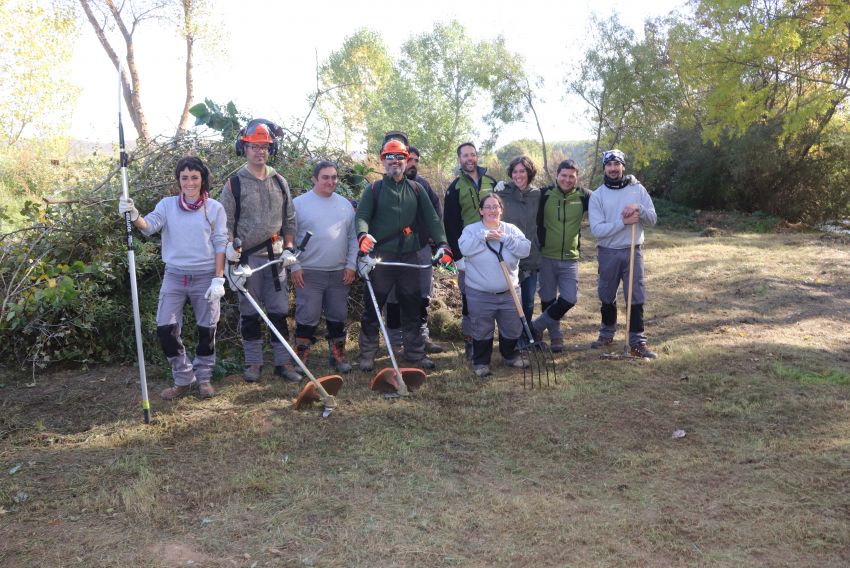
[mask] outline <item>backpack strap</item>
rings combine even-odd
[[[231,192],[235,201],[235,210],[233,232],[234,239],[237,237],[237,229],[241,213],[241,183],[238,176],[233,176],[229,179]]]

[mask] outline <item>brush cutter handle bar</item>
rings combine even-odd
[[[317,390],[326,409],[337,407],[334,397],[327,392],[321,384],[316,379],[295,352],[290,345],[256,302],[249,292],[245,291],[243,293],[253,307],[264,321],[268,327],[285,348],[294,361],[314,385]]]
[[[378,259],[377,263],[386,266],[406,267],[420,269],[425,269],[433,267],[431,264],[422,264],[424,265],[406,263],[396,262],[390,262],[382,261]]]
[[[296,259],[305,248],[307,244],[313,235],[312,231],[307,231],[300,244],[297,245],[295,255]],[[286,259],[280,258],[265,263],[255,268],[251,269],[251,274],[255,273],[276,264],[282,264]],[[242,250],[241,241],[238,237],[233,240],[233,248],[236,250]]]

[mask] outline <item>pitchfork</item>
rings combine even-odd
[[[521,302],[512,282],[509,269],[502,255],[503,243],[500,241],[498,250],[491,245],[490,241],[486,241],[486,245],[497,257],[503,274],[528,341],[526,345],[518,347],[521,357],[530,364],[523,366],[523,389],[528,388],[527,382],[530,377],[530,388],[533,389],[536,374],[539,388],[542,388],[544,374],[546,381],[546,385],[550,387],[553,381],[557,386],[557,374],[553,355],[549,346],[543,341],[536,342],[523,312]]]

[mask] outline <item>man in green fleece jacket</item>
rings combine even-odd
[[[458,287],[461,293],[462,303],[462,332],[465,338],[467,359],[472,357],[472,331],[465,292],[465,263],[458,247],[458,242],[463,230],[466,226],[480,221],[480,204],[482,199],[493,190],[497,183],[494,178],[486,174],[486,168],[478,166],[478,156],[476,146],[471,142],[465,142],[458,146],[457,155],[460,168],[458,177],[454,179],[447,189],[444,207],[444,221],[448,244],[457,255],[456,266],[458,270]]]
[[[359,202],[355,222],[360,253],[367,254],[374,251],[382,260],[420,265],[417,253],[421,248],[419,233],[421,227],[426,228],[437,245],[436,257],[443,262],[451,262],[451,252],[446,242],[446,236],[437,214],[426,192],[416,182],[405,178],[406,160],[409,154],[406,145],[398,140],[390,140],[382,147],[381,156],[386,174],[364,191]],[[404,353],[405,359],[424,369],[434,369],[435,363],[425,355],[425,342],[419,328],[419,309],[421,293],[419,270],[412,268],[377,265],[371,273],[370,277],[380,311],[383,307],[389,293],[395,285],[396,296],[401,308]],[[379,345],[377,314],[371,302],[366,302],[361,320],[359,368],[365,372],[374,369],[374,358]]]

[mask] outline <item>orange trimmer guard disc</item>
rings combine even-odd
[[[313,382],[309,381],[301,390],[293,405],[294,410],[299,410],[305,405],[322,400]],[[343,380],[341,376],[337,375],[333,375],[318,378],[317,380],[327,392],[329,395],[334,396],[339,392],[343,384]]]
[[[378,372],[371,383],[371,390],[383,393],[392,393],[397,391],[399,386],[396,380],[395,370],[392,368],[386,368]],[[424,383],[426,378],[426,374],[423,370],[416,368],[400,368],[399,370],[406,385],[408,390],[412,391],[416,389]]]

